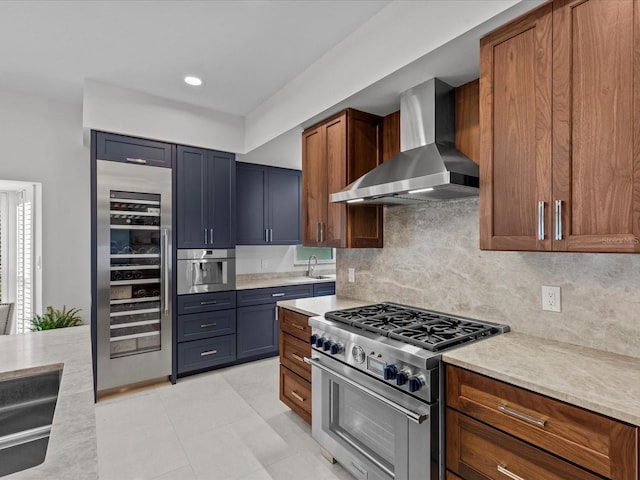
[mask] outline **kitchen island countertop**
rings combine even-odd
[[[98,478],[98,466],[90,331],[89,325],[14,335],[0,336],[0,380],[12,378],[19,375],[40,372],[44,367],[62,364],[61,381],[45,461],[40,465],[6,476],[7,479],[63,479],[67,480],[78,479],[86,480]]]
[[[347,297],[333,295],[327,296],[281,301],[277,303],[278,306],[289,309],[308,316],[318,316],[323,315],[327,312],[334,310],[344,309],[366,305],[372,303],[366,301],[358,300]]]
[[[448,363],[605,415],[640,427],[640,358],[629,357],[514,332],[509,333],[466,345],[443,354],[443,360]]]

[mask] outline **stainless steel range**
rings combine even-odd
[[[445,478],[443,438],[444,380],[441,353],[466,343],[480,340],[509,330],[508,326],[385,302],[377,304],[330,312],[323,317],[312,317],[309,322],[312,328],[311,342],[313,356],[304,360],[312,365],[312,398],[313,402],[312,435],[326,451],[358,479],[432,480]]]

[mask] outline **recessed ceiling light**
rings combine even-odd
[[[185,76],[184,78],[184,82],[192,86],[201,86],[203,83],[202,79],[199,78],[194,76]]]

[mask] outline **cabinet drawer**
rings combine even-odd
[[[236,333],[236,309],[230,309],[224,310],[186,315],[179,315],[177,327],[178,337],[178,342],[188,341]]]
[[[311,415],[312,411],[311,398],[311,384],[280,364],[280,400],[287,405],[307,422],[311,424]]]
[[[446,427],[447,433],[446,467],[467,480],[484,479],[503,480],[507,478],[558,480],[598,480],[599,477],[532,446],[447,407]]]
[[[317,283],[313,285],[314,297],[322,296],[335,295],[335,282],[328,282],[324,283]]]
[[[280,307],[279,312],[280,327],[282,331],[294,336],[308,343],[310,339],[311,332],[311,328],[308,324],[308,316]]]
[[[151,166],[172,167],[172,145],[166,143],[114,134],[101,132],[97,132],[96,137],[96,157],[100,160],[107,160],[123,162],[135,164],[143,164]]]
[[[311,382],[311,366],[304,362],[304,357],[309,357],[311,354],[311,347],[309,343],[287,334],[281,331],[279,337],[280,363],[285,366],[308,381]]]
[[[236,360],[236,335],[226,335],[226,336],[210,338],[202,340],[197,340],[178,344],[178,373],[182,373],[224,364],[232,362]]]
[[[624,480],[637,479],[637,459],[636,428],[595,413],[456,367],[447,366],[447,405],[519,438],[608,478]]]
[[[274,303],[281,300],[286,300],[313,297],[313,284],[304,284],[300,285],[281,287],[275,287],[244,290],[239,290],[237,293],[238,306],[248,306],[269,303]]]
[[[225,292],[220,292],[201,294],[181,295],[177,297],[177,313],[178,315],[199,313],[218,310],[229,309],[234,309],[236,306],[236,291],[227,291]]]

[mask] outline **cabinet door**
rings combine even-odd
[[[562,236],[554,242],[554,250],[604,252],[640,252],[640,130],[640,2],[632,0],[604,1],[600,0],[577,1],[563,0],[554,2],[553,21],[554,25],[553,124],[553,200],[561,202]]]
[[[296,245],[301,243],[301,198],[300,171],[276,168],[267,168],[267,193],[267,226],[270,230],[269,244]]]
[[[237,308],[237,358],[240,359],[254,357],[274,355],[278,355],[278,337],[277,308],[275,303],[246,307]]]
[[[552,5],[548,4],[523,17],[518,21],[496,31],[481,40],[480,51],[481,62],[480,71],[480,248],[492,250],[551,250],[551,151]]]
[[[235,155],[224,152],[210,151],[207,167],[207,181],[208,217],[207,221],[209,248],[235,248],[236,214],[236,193],[235,189],[236,181]]]
[[[327,183],[327,172],[325,156],[325,130],[323,126],[319,126],[303,133],[302,144],[303,149],[302,156],[302,205],[303,209],[302,224],[302,243],[306,246],[317,246],[321,245],[320,236],[321,223],[326,220],[328,202]]]
[[[207,182],[206,169],[208,154],[208,150],[181,146],[177,147],[177,203],[176,207],[177,235],[177,248],[210,248],[209,241],[207,201],[206,202]]]
[[[320,225],[320,245],[330,247],[346,247],[346,205],[339,203],[329,203],[329,194],[343,189],[347,184],[346,169],[347,155],[346,157],[347,128],[346,113],[324,124],[325,136],[325,150],[326,162],[324,166],[326,173],[326,182],[327,188],[324,201],[326,208],[326,220]]]
[[[102,132],[96,132],[96,153],[97,159],[123,162],[128,163],[172,168],[172,153],[173,149],[171,144],[155,141]]]
[[[267,169],[263,166],[244,163],[237,163],[236,173],[237,183],[236,191],[237,205],[237,219],[236,242],[240,245],[259,245],[267,243],[266,225],[267,211],[266,179]]]

